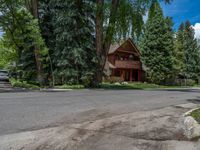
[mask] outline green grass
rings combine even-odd
[[[143,83],[134,83],[122,84],[118,85],[107,83],[102,83],[101,88],[106,89],[148,89],[157,88],[161,88],[163,87],[155,84]]]
[[[193,86],[195,87],[200,87],[200,84],[196,84],[196,85]]]
[[[116,84],[106,83],[102,83],[100,87],[100,88],[105,89],[144,89],[159,88],[163,87],[164,86],[160,86],[155,84],[141,83],[129,83],[125,85],[126,84],[114,85]],[[86,88],[82,85],[65,85],[67,84],[63,85],[55,86],[55,88],[62,89],[82,89]]]
[[[175,88],[173,89],[180,88],[189,88],[194,86],[168,86],[153,84],[148,83],[132,82],[134,83],[123,84],[117,85],[113,83],[114,84],[108,83],[103,83],[101,84],[101,88],[106,89],[165,89],[169,88],[171,89]]]
[[[189,114],[191,116],[200,124],[200,108],[195,110]]]
[[[84,89],[84,86],[82,85],[65,85],[67,84],[63,85],[55,86],[55,88],[62,89]]]
[[[123,84],[117,85],[113,83],[110,83],[106,82],[101,84],[100,88],[105,89],[137,89],[156,89],[163,88],[161,89],[170,88],[181,88],[192,87],[190,86],[163,86],[154,84],[146,83],[134,82],[126,84]],[[13,87],[29,89],[38,89],[41,88],[37,85],[28,83],[24,81],[14,80],[16,79],[10,79],[10,81]],[[57,85],[53,88],[62,89],[83,89],[85,88],[84,85],[79,84],[77,85],[69,85],[66,84],[62,85]],[[200,86],[199,84],[198,86]]]

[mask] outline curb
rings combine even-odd
[[[188,116],[191,112],[196,110],[200,108],[196,108],[194,109],[193,109],[187,112],[183,115],[183,127],[185,134],[188,139],[194,139],[200,137],[200,125],[192,116]]]
[[[40,89],[40,91],[45,92],[61,92],[72,91],[74,89]]]

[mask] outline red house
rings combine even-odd
[[[105,68],[105,70],[106,74],[112,78],[113,77],[120,77],[122,81],[130,81],[130,82],[134,81],[138,81],[138,82],[142,81],[142,74],[143,70],[142,67],[142,63],[140,59],[141,54],[136,46],[131,39],[128,39],[128,40],[124,42],[121,44],[115,44],[110,46],[110,48],[106,63]]]

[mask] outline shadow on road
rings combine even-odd
[[[180,88],[178,89],[154,89],[156,90],[153,89],[152,91],[164,91],[177,92],[185,92],[196,93],[200,93],[200,89],[186,89],[182,88],[184,89]]]
[[[200,104],[200,97],[195,98],[197,99],[188,99],[187,101],[191,103],[198,104]]]

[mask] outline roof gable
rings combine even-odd
[[[140,56],[140,53],[138,49],[131,39],[130,38],[124,42],[120,44],[121,43],[116,43],[110,46],[109,53],[109,54],[113,54],[117,52],[122,52],[133,53],[138,56]]]

